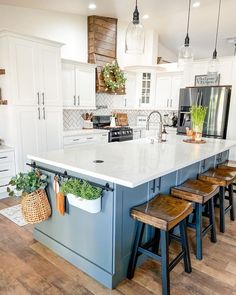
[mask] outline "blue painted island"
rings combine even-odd
[[[142,139],[120,143],[83,145],[77,148],[65,150],[60,150],[28,156],[31,162],[45,170],[49,177],[49,184],[47,191],[52,210],[52,216],[46,221],[35,226],[34,233],[35,239],[48,247],[65,259],[104,285],[109,288],[115,288],[126,276],[135,230],[135,223],[129,216],[130,208],[134,206],[145,202],[159,193],[169,193],[171,187],[182,183],[189,178],[196,178],[198,174],[227,160],[230,149],[236,146],[236,142],[232,141],[215,139],[207,139],[205,144],[189,144],[183,142],[184,137],[173,135],[164,143],[157,143],[151,144],[149,139]],[[56,211],[56,198],[53,189],[53,176],[59,172],[64,174],[65,170],[69,175],[82,179],[87,180],[104,188],[103,192],[101,212],[94,214],[90,213],[70,205],[66,199],[66,213],[63,217]],[[153,233],[147,231],[146,239]]]

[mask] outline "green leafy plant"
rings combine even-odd
[[[192,126],[193,130],[199,130],[200,133],[202,131],[204,122],[208,107],[204,106],[201,106],[193,105],[190,110],[191,116]]]
[[[102,72],[106,88],[105,90],[107,91],[110,90],[114,92],[118,89],[124,88],[125,86],[126,78],[124,74],[119,67],[117,61],[113,61],[112,63],[108,63],[103,67]]]
[[[70,178],[62,183],[61,187],[61,191],[64,195],[71,194],[75,195],[76,197],[80,197],[87,200],[94,200],[99,198],[100,196],[101,198],[102,190],[100,187],[93,186],[86,181],[73,178]]]
[[[34,170],[27,173],[20,173],[18,174],[10,180],[9,185],[7,189],[9,196],[14,196],[18,197],[27,194],[29,194],[39,189],[44,189],[47,185],[47,176],[43,174],[38,170]]]

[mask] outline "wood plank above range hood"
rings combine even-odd
[[[117,19],[108,17],[98,16],[92,15],[94,16],[88,16],[88,62],[91,63],[97,64],[96,75],[96,91],[99,93],[111,93],[105,90],[106,89],[103,78],[101,73],[102,69],[105,64],[110,63],[117,59]],[[124,92],[121,93],[124,94]]]

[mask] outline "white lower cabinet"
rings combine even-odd
[[[27,156],[29,154],[33,154],[41,152],[44,152],[56,149],[60,149],[62,146],[62,108],[48,107],[41,108],[39,107],[23,107],[17,109],[17,125],[16,129],[17,135],[17,141],[15,145],[16,146],[17,168],[18,171],[25,171],[29,168],[25,165],[28,161]]]
[[[0,199],[6,197],[6,190],[9,182],[12,176],[13,177],[15,174],[15,168],[14,151],[8,151],[0,150]]]
[[[63,145],[65,149],[68,148],[72,148],[78,146],[78,145],[96,143],[108,143],[108,133],[106,132],[107,133],[96,134],[82,135],[68,136],[64,136]]]

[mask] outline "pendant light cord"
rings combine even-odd
[[[188,16],[187,25],[187,34],[188,36],[189,30],[190,19],[191,5],[191,0],[189,0]]]
[[[221,5],[221,0],[219,0],[218,16],[217,21],[216,37],[215,38],[215,48],[213,54],[213,58],[215,58],[216,60],[217,56],[217,47],[218,41],[219,25],[220,21]]]
[[[190,20],[191,6],[191,0],[189,0],[188,14],[187,25],[187,31],[185,41],[185,46],[189,46],[190,41],[189,36],[189,28]]]
[[[135,11],[134,9],[133,18],[133,24],[136,25],[134,24],[139,24],[139,13],[138,9],[137,0],[136,0]]]

